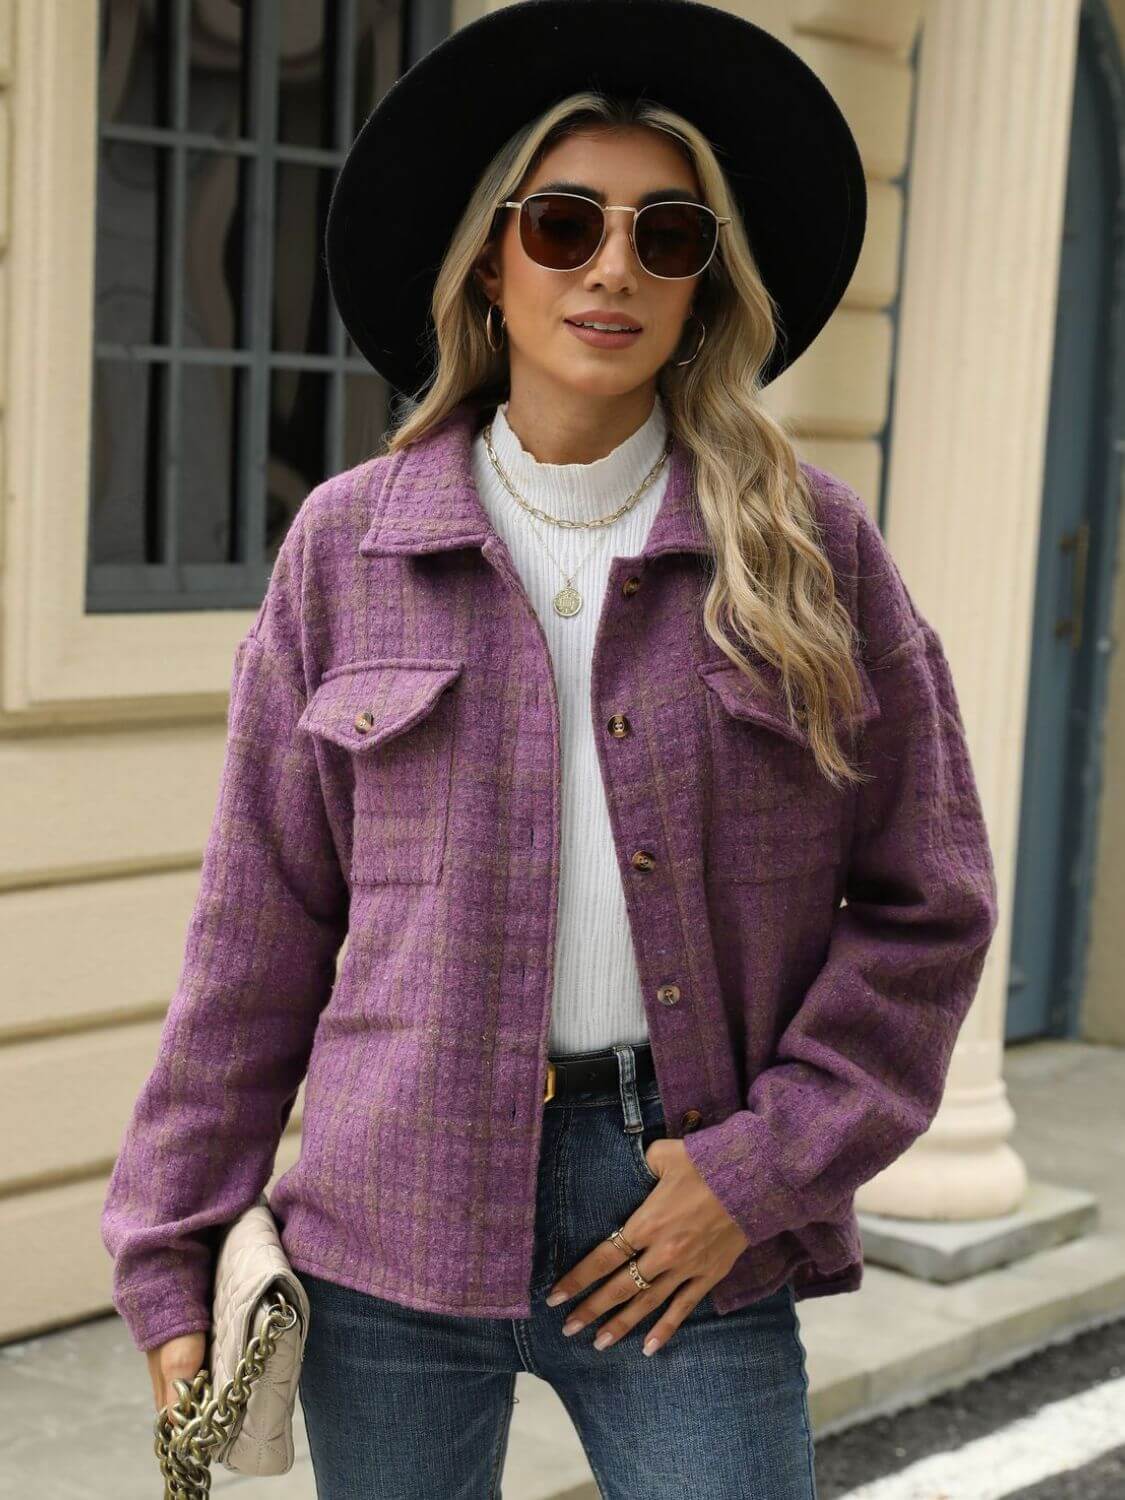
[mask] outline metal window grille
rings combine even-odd
[[[90,612],[254,607],[260,601],[279,545],[303,497],[322,479],[379,450],[392,393],[355,350],[331,304],[322,255],[324,219],[335,174],[361,121],[405,67],[449,30],[449,0],[311,0],[299,6],[265,0],[101,0],[94,352],[87,607]]]

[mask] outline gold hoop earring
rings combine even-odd
[[[676,366],[681,366],[689,364],[695,360],[701,349],[706,336],[706,324],[700,318],[701,331],[698,343],[694,352],[688,359],[670,362]]]
[[[486,340],[490,349],[498,353],[503,347],[503,336],[498,344],[493,342],[493,329],[492,314],[494,310],[499,310],[501,314],[501,331],[505,325],[505,321],[502,309],[498,309],[497,305],[490,302],[485,317],[485,324]]]

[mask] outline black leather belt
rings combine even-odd
[[[619,1078],[619,1062],[613,1051],[600,1050],[588,1054],[573,1053],[560,1057],[548,1059],[546,1088],[543,1103],[571,1092],[611,1089],[617,1087]],[[633,1044],[637,1089],[642,1089],[654,1082],[656,1077],[651,1044]]]

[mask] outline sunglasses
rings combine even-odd
[[[682,279],[697,276],[709,265],[717,247],[719,226],[731,223],[730,217],[720,217],[704,204],[674,200],[656,202],[638,209],[629,205],[602,205],[595,200],[578,194],[550,191],[531,194],[523,200],[505,200],[498,208],[519,208],[520,245],[537,265],[556,271],[573,271],[589,263],[600,250],[606,236],[606,213],[611,209],[622,209],[634,215],[629,239],[640,264],[650,274],[662,279]]]

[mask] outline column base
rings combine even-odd
[[[932,1283],[951,1283],[1011,1263],[1090,1232],[1098,1223],[1098,1199],[1090,1192],[1036,1180],[1031,1183],[1014,1212],[970,1220],[908,1219],[864,1211],[857,1212],[865,1260]]]

